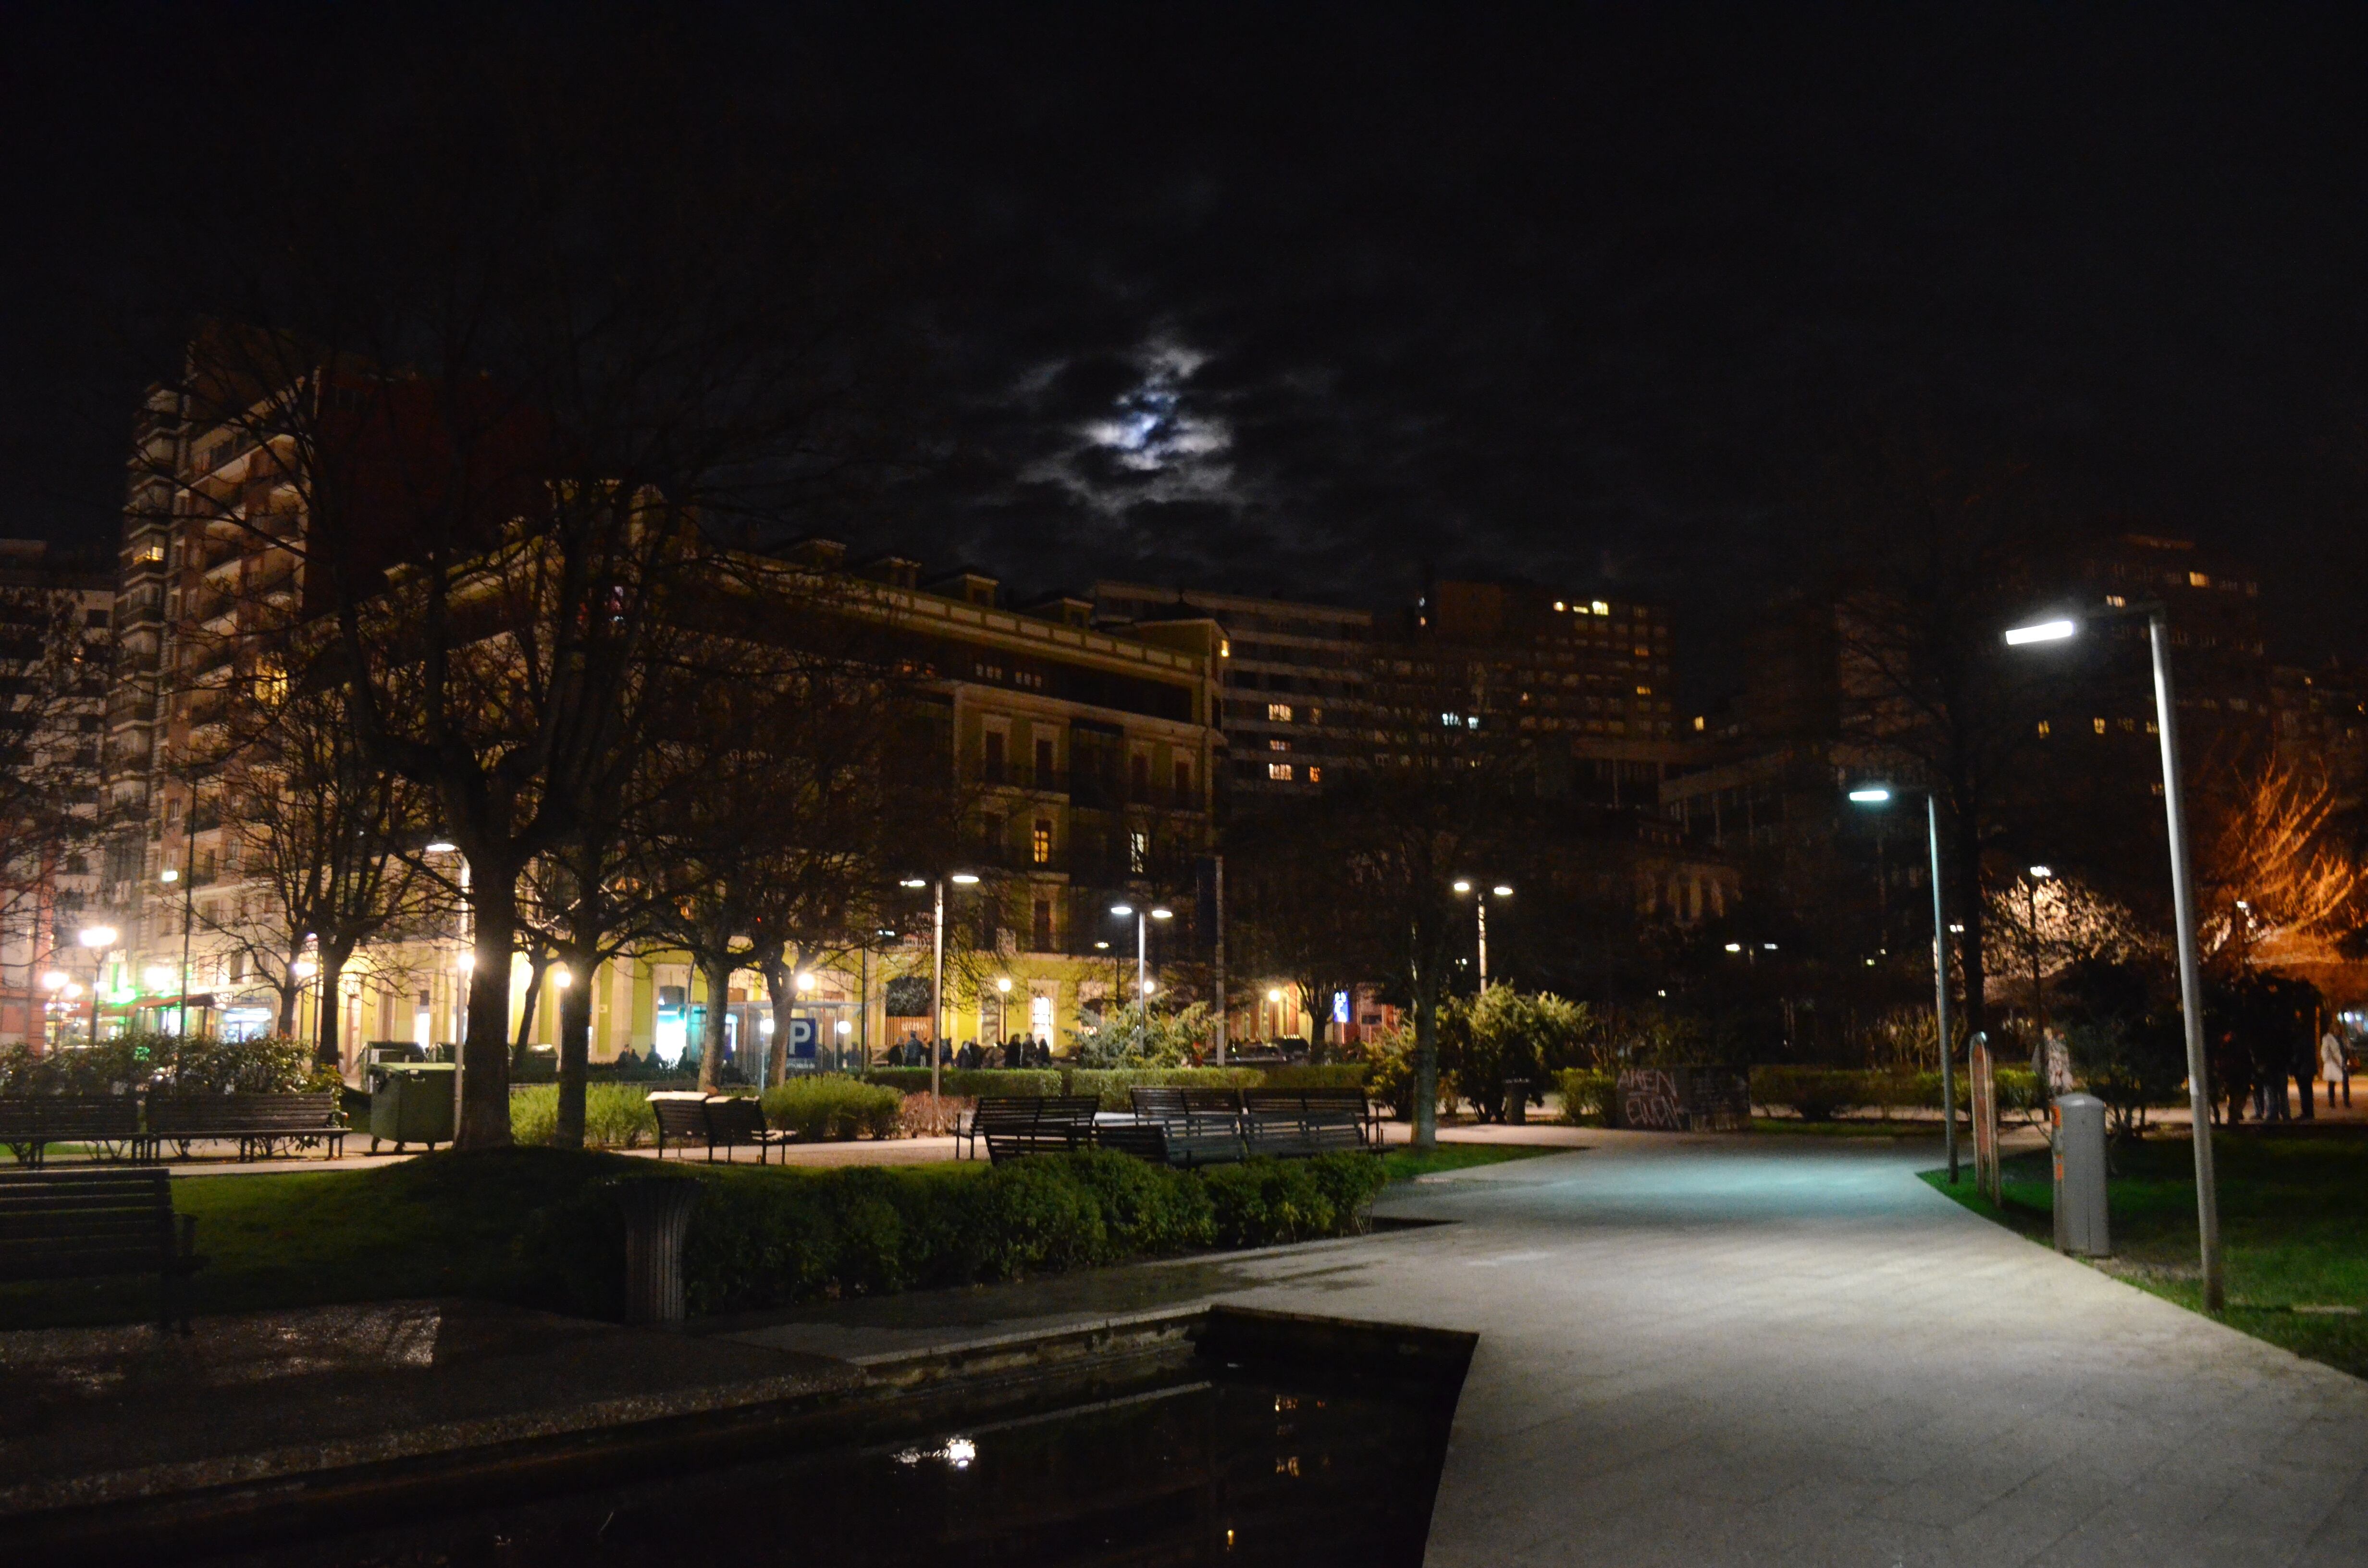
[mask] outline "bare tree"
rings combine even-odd
[[[2228,962],[2292,961],[2332,957],[2332,944],[2360,925],[2361,900],[2368,877],[2343,833],[2337,796],[2323,775],[2307,774],[2274,759],[2233,774],[2219,824],[2203,856],[2200,933],[2206,956]]]
[[[111,647],[108,631],[85,626],[79,593],[52,584],[0,580],[0,930],[11,929],[39,915],[43,902],[53,897],[60,868],[94,843],[97,831],[97,736],[85,733],[85,715],[96,730]]]

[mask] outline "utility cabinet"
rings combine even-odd
[[[2051,1110],[2054,1183],[2054,1239],[2058,1251],[2074,1256],[2102,1256],[2111,1255],[2107,1201],[2106,1107],[2100,1099],[2083,1092],[2057,1096]]]

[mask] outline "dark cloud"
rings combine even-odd
[[[2038,468],[2072,514],[2139,517],[2256,561],[2294,647],[2362,644],[2349,589],[2368,567],[2368,117],[2356,12],[1964,6],[1560,7],[1524,13],[1379,7],[712,10],[669,25],[668,42],[727,93],[793,126],[829,177],[916,237],[948,457],[880,513],[876,540],[1048,585],[1110,573],[1387,601],[1409,592],[1423,564],[1622,585],[1691,607],[1697,642],[1817,554],[1820,472],[1867,424],[1907,413]],[[7,394],[6,528],[103,532],[132,379],[116,347],[85,355],[103,257],[170,233],[170,220],[98,189],[142,147],[137,73],[97,40],[41,101],[82,111],[39,187],[73,222],[36,239],[0,309],[23,375]]]

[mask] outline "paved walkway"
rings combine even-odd
[[[1463,1221],[1267,1256],[1112,1271],[1090,1278],[855,1304],[738,1334],[753,1344],[845,1357],[1195,1298],[1479,1331],[1435,1512],[1431,1564],[2357,1564],[2368,1562],[2368,1384],[2238,1335],[1983,1222],[1921,1185],[1936,1146],[1808,1138],[1689,1139],[1596,1132],[1576,1152],[1432,1177],[1383,1204],[1386,1214]]]

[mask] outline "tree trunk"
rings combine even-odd
[[[342,1072],[342,974],[347,957],[324,942],[320,953],[320,971],[317,977],[319,1001],[315,1022],[315,1062]]]
[[[467,1027],[461,1051],[461,1105],[454,1148],[461,1150],[507,1147],[512,1143],[509,1099],[509,970],[516,928],[516,866],[502,866],[492,869],[472,862],[469,895],[473,924],[473,960],[470,977]]]
[[[1416,1028],[1416,1060],[1413,1149],[1427,1153],[1436,1147],[1439,1071],[1438,1026],[1438,983],[1432,967],[1426,963],[1414,978],[1413,997]]]
[[[529,982],[521,1000],[519,1017],[510,1049],[510,1058],[513,1073],[523,1067],[541,992],[552,962],[550,955],[542,955],[530,963]]]
[[[786,1062],[791,1039],[791,1010],[794,1004],[794,969],[778,953],[768,959],[763,966],[773,1030],[765,1063],[765,1087],[779,1085],[785,1080]]]
[[[1984,995],[1987,971],[1983,949],[1985,905],[1981,887],[1981,856],[1977,837],[1961,820],[1953,837],[1957,919],[1965,928],[1956,942],[1964,984],[1963,1014],[1968,1035],[1990,1028]]]
[[[290,1040],[294,1038],[298,1006],[304,984],[295,973],[296,958],[290,958],[282,969],[283,979],[278,986],[279,1005],[275,1032],[279,1039]]]
[[[734,967],[728,956],[709,955],[702,958],[700,967],[707,986],[708,997],[701,1045],[701,1056],[699,1083],[702,1092],[712,1093],[719,1087],[721,1068],[726,1042],[729,1003],[729,981]]]
[[[552,1142],[559,1148],[578,1149],[583,1146],[586,1129],[589,1037],[592,1008],[592,966],[579,951],[562,954],[574,983],[564,990],[560,998],[556,1119]]]

